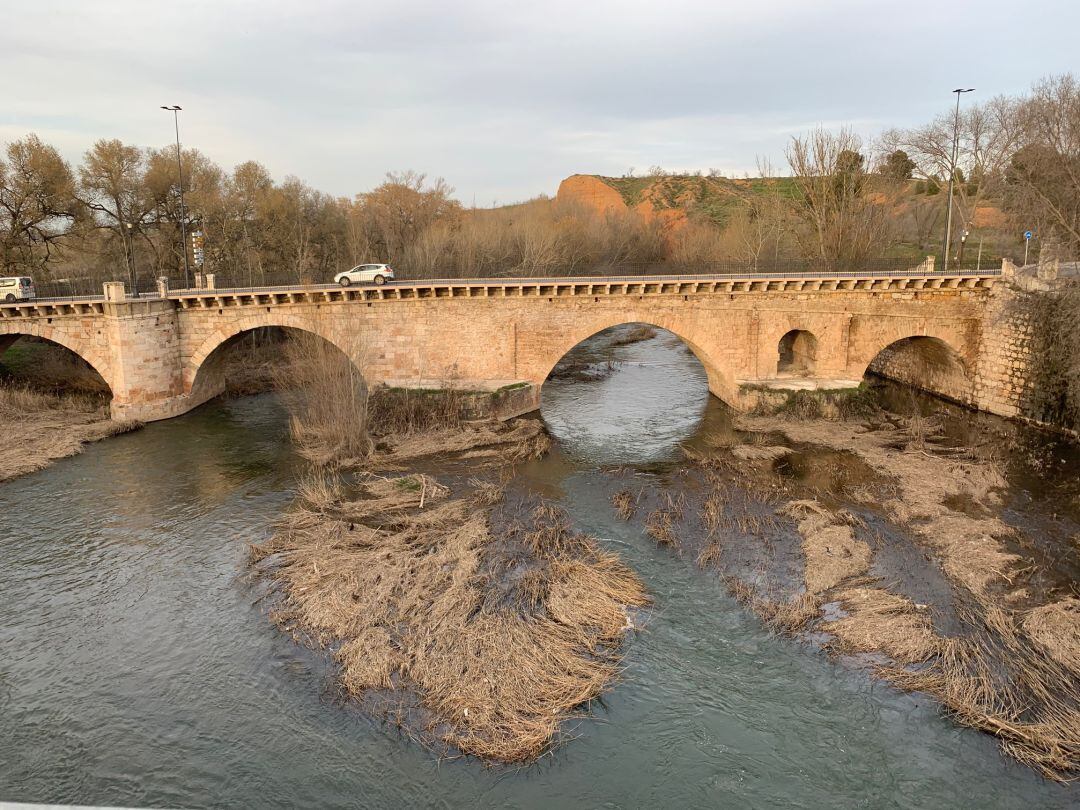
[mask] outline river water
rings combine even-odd
[[[574,738],[530,768],[511,769],[465,760],[440,761],[395,730],[368,718],[336,695],[333,669],[323,654],[298,647],[272,625],[245,574],[246,543],[261,540],[289,502],[299,465],[289,447],[285,413],[272,395],[211,404],[194,413],[91,446],[83,455],[0,486],[0,800],[160,806],[498,807],[629,806],[800,807],[1068,807],[1080,796],[1002,758],[993,739],[942,719],[931,701],[871,681],[864,671],[830,661],[813,646],[774,638],[728,597],[717,578],[651,541],[637,527],[616,520],[608,498],[618,487],[606,466],[632,464],[658,475],[677,458],[677,442],[703,432],[731,429],[724,407],[708,398],[704,372],[678,340],[663,333],[651,340],[615,348],[594,340],[585,359],[619,361],[615,374],[593,382],[551,380],[544,388],[544,416],[559,442],[552,455],[522,471],[527,481],[564,504],[579,526],[614,547],[640,575],[656,599],[644,629],[629,641],[624,676],[592,714],[568,730]]]

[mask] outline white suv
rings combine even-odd
[[[334,281],[344,287],[349,286],[354,283],[373,283],[381,286],[388,280],[394,280],[394,271],[386,264],[364,264],[338,274],[334,277]]]

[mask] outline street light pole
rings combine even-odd
[[[178,112],[183,110],[177,105],[162,106],[161,109],[174,112],[174,124],[176,136],[176,151],[178,168],[181,215],[181,245],[184,262],[185,284],[190,289],[190,271],[187,248],[186,213],[184,198],[181,151],[178,124]]]
[[[953,185],[955,174],[958,149],[959,127],[959,110],[960,96],[964,93],[973,92],[974,88],[958,89],[952,91],[956,96],[956,104],[954,120],[954,135],[948,185],[946,226],[943,253],[943,271],[948,271],[951,236]]]

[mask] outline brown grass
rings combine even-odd
[[[947,713],[961,723],[997,736],[1004,752],[1052,779],[1067,781],[1080,776],[1080,672],[1049,656],[1026,636],[1019,616],[978,598],[961,615],[968,629],[964,636],[941,640],[941,650],[930,665],[916,671],[896,666],[882,668],[879,673],[900,688],[928,693],[942,704]]]
[[[504,487],[491,481],[484,481],[474,478],[468,482],[474,488],[472,496],[474,501],[479,505],[483,507],[490,507],[500,502],[504,499],[505,493]]]
[[[610,347],[616,347],[628,345],[649,340],[655,338],[658,333],[656,329],[647,325],[643,324],[633,328],[623,335],[612,340],[609,344]]]
[[[830,644],[831,649],[847,652],[885,652],[895,663],[912,664],[924,662],[940,650],[942,641],[935,636],[928,616],[909,600],[880,588],[868,587],[851,587],[841,591],[833,597],[841,602],[848,615],[840,619],[826,623],[822,628],[836,637]]]
[[[730,594],[739,602],[760,618],[769,629],[781,635],[793,637],[806,628],[820,613],[820,600],[816,595],[808,593],[799,594],[786,598],[779,597],[771,598],[762,595],[753,587],[733,575],[722,578]]]
[[[805,557],[805,577],[807,590],[811,593],[818,594],[828,591],[846,580],[865,572],[869,567],[871,554],[869,546],[855,537],[852,528],[842,516],[836,515],[820,506],[816,501],[792,501],[785,507],[785,511],[796,519]]]
[[[459,459],[474,460],[480,463],[513,464],[542,457],[550,447],[550,438],[539,420],[523,418],[502,422],[491,420],[463,424],[456,428],[448,428],[384,437],[380,444],[382,448],[371,462],[384,470],[415,462],[421,459],[439,456],[452,456]]]
[[[629,490],[622,490],[612,495],[611,500],[617,514],[622,520],[627,521],[631,519],[636,512],[637,506],[636,500]]]
[[[673,547],[679,545],[679,540],[675,530],[677,526],[682,519],[685,505],[685,496],[681,493],[673,496],[669,493],[664,493],[664,504],[649,513],[644,522],[645,531],[660,545]]]
[[[368,390],[361,374],[352,361],[337,347],[315,334],[304,332],[292,333],[285,344],[285,361],[280,367],[278,386],[290,415],[290,431],[298,453],[314,464],[326,467],[352,466],[362,462],[371,452],[374,446],[368,431]]]
[[[10,440],[0,443],[0,482],[44,469],[55,460],[80,454],[85,444],[139,428],[142,424],[134,421],[119,422],[109,419],[107,403],[99,396],[83,394],[61,395],[40,392],[24,387],[0,387],[0,431]]]
[[[1025,611],[1011,610],[1010,604],[1032,598],[1013,582],[1024,574],[1000,539],[1011,531],[997,516],[1004,477],[997,461],[975,451],[939,451],[931,440],[937,430],[933,420],[905,420],[867,432],[828,422],[798,423],[753,419],[747,421],[762,430],[780,430],[796,441],[821,443],[857,454],[876,471],[894,478],[899,496],[882,504],[895,523],[906,524],[926,549],[928,563],[940,565],[953,587],[954,608],[965,629],[954,638],[935,635],[928,613],[907,599],[858,579],[870,560],[846,527],[859,522],[846,513],[829,511],[814,501],[793,502],[787,509],[798,520],[806,554],[807,583],[842,602],[847,615],[824,626],[834,637],[829,647],[843,652],[882,652],[894,662],[877,671],[899,688],[931,694],[956,721],[998,736],[1006,753],[1052,779],[1067,780],[1080,776],[1080,600],[1070,598]],[[762,601],[748,586],[741,585],[750,604]],[[959,503],[973,507],[961,513],[949,505]]]
[[[1027,634],[1039,644],[1046,652],[1060,663],[1080,674],[1080,599],[1070,597],[1060,601],[1038,607],[1030,611],[1023,621],[1023,627]]]
[[[303,488],[304,499],[284,520],[272,539],[252,553],[282,598],[273,618],[284,628],[325,647],[335,647],[344,688],[437,747],[504,762],[528,761],[557,743],[564,722],[611,684],[619,672],[618,650],[628,625],[627,606],[646,604],[645,590],[632,572],[590,538],[573,532],[563,511],[541,503],[522,526],[502,537],[492,536],[487,511],[476,509],[475,501],[449,499],[445,488],[424,477],[371,479],[355,494],[314,482]]]

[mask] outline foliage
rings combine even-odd
[[[881,174],[887,178],[896,181],[906,180],[912,178],[916,164],[903,149],[896,149],[889,154],[880,168]]]
[[[1074,282],[1061,290],[1029,294],[1021,300],[1021,306],[1032,329],[1030,341],[1029,374],[1026,408],[1033,418],[1080,432],[1080,282]]]
[[[852,132],[844,130],[836,134],[818,130],[804,138],[794,138],[788,150],[788,159],[800,194],[793,202],[794,214],[802,223],[798,235],[805,253],[831,264],[851,264],[882,255],[890,239],[891,222],[885,205],[868,194],[869,186],[864,157],[859,153],[860,141]]]
[[[1021,147],[1012,155],[1005,174],[1007,208],[1016,215],[1019,226],[1043,232],[1052,229],[1074,250],[1080,248],[1080,83],[1071,75],[1045,79],[1036,85],[1031,96],[1021,104],[1019,114],[1022,124]]]

